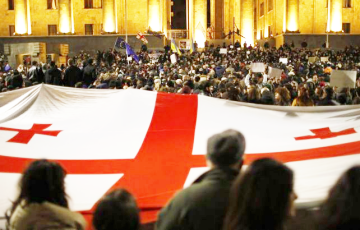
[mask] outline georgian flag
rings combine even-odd
[[[0,217],[11,205],[10,201],[16,198],[18,181],[24,168],[35,159],[45,158],[59,162],[67,170],[66,184],[71,209],[90,215],[97,201],[110,190],[119,187],[124,187],[134,194],[141,209],[142,221],[146,223],[156,220],[156,214],[177,191],[189,185],[199,175],[207,170],[205,161],[206,143],[209,137],[230,128],[241,131],[245,136],[247,145],[246,150],[245,163],[249,164],[255,159],[263,157],[272,157],[285,163],[295,171],[295,189],[299,196],[298,205],[315,206],[325,198],[329,189],[346,169],[360,162],[360,106],[312,107],[289,107],[269,106],[235,102],[202,96],[167,94],[137,90],[99,90],[79,89],[45,85],[39,85],[32,87],[0,94]]]

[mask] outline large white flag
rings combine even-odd
[[[114,188],[124,187],[134,194],[142,211],[142,222],[154,221],[158,210],[171,198],[176,191],[190,184],[201,173],[207,170],[205,161],[206,145],[207,139],[212,135],[230,128],[241,131],[245,136],[247,144],[246,151],[246,164],[260,157],[273,157],[285,163],[295,171],[295,189],[299,196],[298,205],[316,205],[324,199],[329,189],[340,175],[351,166],[360,163],[360,106],[312,107],[285,107],[260,105],[227,101],[203,96],[167,94],[137,90],[100,90],[68,88],[46,85],[39,85],[33,87],[0,94],[0,214],[10,207],[10,200],[15,198],[17,191],[16,185],[24,168],[34,159],[45,158],[58,161],[67,171],[66,185],[70,200],[71,209],[90,214],[95,204],[105,193]]]

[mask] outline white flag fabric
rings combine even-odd
[[[346,169],[360,162],[360,106],[310,107],[285,107],[250,104],[211,98],[207,96],[167,94],[138,90],[110,90],[78,89],[47,85],[39,85],[32,87],[0,94],[0,182],[2,186],[0,193],[0,213],[4,213],[16,195],[16,185],[24,168],[33,160],[45,158],[59,162],[67,170],[66,186],[71,209],[85,213],[91,213],[96,202],[109,190],[119,187],[124,187],[134,194],[141,210],[143,222],[155,221],[157,211],[173,196],[176,191],[191,184],[194,179],[207,169],[205,161],[206,145],[208,137],[230,128],[238,130],[243,133],[246,139],[245,165],[250,164],[253,160],[264,157],[271,157],[285,163],[295,171],[295,189],[299,197],[297,201],[298,205],[315,206],[325,198],[329,189]]]

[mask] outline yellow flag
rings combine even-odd
[[[179,54],[180,56],[181,54],[181,53],[180,49],[176,46],[175,41],[174,39],[171,39],[171,50],[174,52]]]

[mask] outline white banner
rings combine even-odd
[[[130,89],[126,90],[97,90],[79,89],[46,85],[39,85],[32,87],[0,94],[0,184],[0,213],[4,213],[10,206],[16,195],[16,185],[25,167],[33,160],[45,158],[59,162],[67,171],[66,190],[70,198],[70,208],[79,211],[90,211],[103,194],[116,187],[125,187],[134,194],[144,215],[143,222],[154,221],[158,210],[173,196],[176,191],[190,184],[198,176],[207,169],[205,158],[207,138],[229,128],[241,131],[246,139],[245,165],[250,164],[253,160],[264,157],[271,157],[285,163],[295,171],[295,189],[299,196],[297,201],[298,205],[312,206],[322,201],[326,196],[329,189],[346,169],[360,162],[360,110],[360,106],[308,107],[292,107],[270,106],[236,102],[195,95],[159,94],[155,92]],[[254,124],[267,120],[261,124],[261,130],[254,128]],[[222,122],[213,122],[215,118]]]

